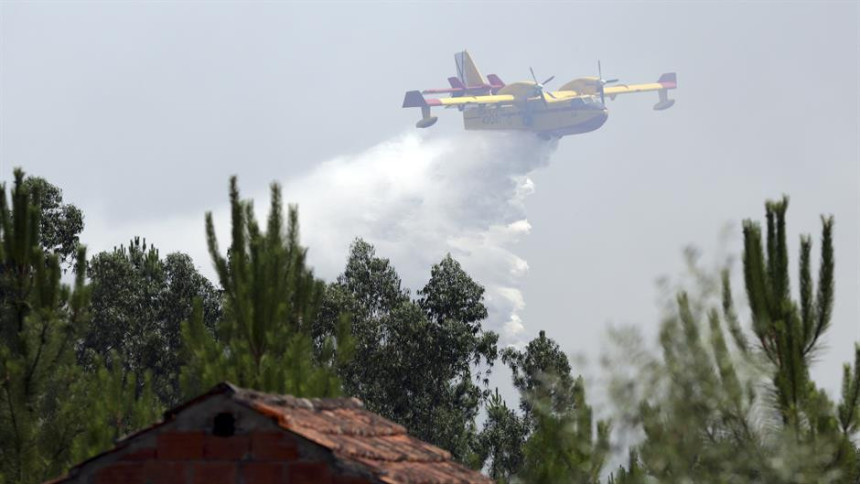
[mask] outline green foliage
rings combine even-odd
[[[752,328],[760,344],[762,352],[775,367],[773,382],[783,422],[800,433],[806,422],[813,422],[805,412],[814,392],[814,386],[809,377],[810,360],[816,349],[820,336],[829,328],[833,302],[833,278],[834,264],[832,238],[833,218],[823,218],[821,261],[816,295],[812,282],[810,256],[812,242],[808,236],[801,238],[800,279],[800,304],[795,303],[790,296],[788,257],[785,228],[785,215],[789,199],[784,198],[780,201],[766,203],[767,234],[766,253],[763,247],[760,225],[748,220],[744,224],[744,277],[752,318]]]
[[[571,374],[571,367],[567,357],[555,341],[547,337],[544,331],[540,331],[538,337],[533,340],[521,351],[511,347],[504,349],[501,354],[503,362],[511,368],[514,387],[520,391],[522,396],[520,404],[524,419],[532,431],[536,424],[532,404],[537,401],[553,414],[560,414],[569,411],[573,405],[574,387],[574,380]]]
[[[497,391],[491,398],[487,407],[487,419],[478,437],[478,457],[481,462],[486,462],[489,476],[499,483],[511,482],[513,478],[520,470],[524,462],[523,446],[529,431],[528,427],[524,422],[513,410],[509,409]]]
[[[349,355],[348,327],[340,317],[334,331],[316,349],[311,336],[326,286],[305,265],[306,249],[299,245],[297,208],[290,206],[286,230],[283,225],[282,203],[279,185],[272,184],[270,213],[265,233],[257,225],[251,201],[240,201],[235,176],[231,180],[230,195],[232,214],[232,241],[226,258],[219,251],[211,214],[207,212],[206,223],[209,250],[224,292],[224,317],[218,322],[214,336],[205,326],[202,307],[198,304],[189,323],[183,326],[183,339],[188,358],[181,375],[182,387],[187,397],[192,397],[225,380],[242,386],[270,392],[287,393],[299,396],[334,396],[340,394],[341,387],[333,366]]]
[[[40,246],[40,187],[25,188],[23,172],[16,170],[11,205],[7,201],[5,185],[0,188],[0,376],[0,466],[3,482],[41,482],[59,473],[68,461],[70,444],[78,429],[79,416],[75,413],[83,406],[74,391],[74,382],[81,376],[74,362],[74,344],[85,323],[88,292],[84,282],[84,249],[77,247],[77,264],[73,288],[60,283],[61,272],[58,254],[46,254]]]
[[[30,176],[23,180],[22,188],[34,197],[33,202],[40,207],[40,244],[45,253],[57,255],[61,265],[71,265],[76,259],[76,255],[79,244],[79,235],[84,227],[84,219],[82,211],[73,204],[63,204],[62,190],[48,182],[44,178]]]
[[[473,373],[477,365],[493,363],[497,356],[497,334],[483,331],[480,322],[487,314],[482,301],[484,289],[468,276],[450,255],[432,268],[430,282],[418,292],[418,299],[413,301],[401,284],[400,278],[387,259],[376,257],[374,247],[360,239],[353,243],[344,273],[328,288],[320,322],[315,331],[316,338],[328,337],[336,328],[336,314],[347,312],[353,315],[352,334],[355,339],[355,358],[339,368],[346,392],[362,399],[369,409],[406,426],[413,435],[451,451],[456,459],[473,463],[477,432],[475,419],[482,403],[489,395],[487,388],[478,385],[482,375]]]
[[[88,368],[93,368],[93,357],[97,356],[113,366],[114,354],[120,355],[125,370],[133,373],[139,391],[143,390],[144,373],[151,373],[153,388],[163,406],[169,407],[178,403],[180,398],[179,375],[182,354],[180,325],[191,318],[194,300],[201,299],[204,325],[211,332],[221,311],[220,304],[221,295],[207,279],[197,272],[190,257],[180,253],[173,253],[162,259],[157,249],[136,237],[127,247],[121,246],[110,252],[99,253],[90,260],[88,272],[91,280],[92,295],[91,320],[89,328],[79,348],[79,359]]]
[[[860,352],[853,368],[845,366],[842,401],[837,407],[811,379],[809,369],[822,337],[829,326],[833,302],[833,271],[832,218],[822,218],[822,244],[817,284],[813,286],[810,257],[811,238],[801,236],[799,304],[791,299],[785,216],[788,200],[784,199],[766,204],[767,233],[764,245],[759,225],[751,221],[744,221],[744,279],[750,308],[752,341],[742,329],[733,303],[729,273],[724,270],[719,284],[699,281],[722,290],[721,310],[709,306],[707,293],[694,299],[682,291],[660,329],[661,358],[641,364],[641,374],[614,389],[639,387],[640,404],[629,418],[646,435],[639,447],[639,459],[631,463],[659,482],[691,482],[714,483],[737,482],[789,483],[858,482],[857,449],[851,439],[857,434],[860,381],[857,375]],[[631,400],[637,392],[616,392],[616,399]],[[633,469],[617,475],[628,478]]]
[[[591,407],[586,404],[584,384],[580,376],[574,383],[569,407],[565,409],[554,408],[550,400],[541,401],[537,400],[532,403],[534,430],[526,442],[524,449],[524,464],[520,475],[525,482],[534,483],[573,483],[577,484],[598,483],[602,469],[609,451],[609,423],[601,421],[597,422],[596,439]],[[560,378],[547,373],[547,386],[558,386]]]
[[[611,474],[608,478],[608,484],[644,484],[648,482],[646,475],[640,464],[638,455],[634,449],[630,449],[627,467],[619,466],[617,473]]]
[[[71,454],[71,462],[80,462],[92,456],[111,448],[117,439],[152,425],[159,420],[162,407],[153,388],[150,372],[144,372],[142,381],[138,381],[135,373],[126,371],[121,356],[115,352],[109,356],[114,365],[109,369],[99,357],[94,363],[95,371],[89,378],[81,380],[76,386],[76,392],[81,392],[80,399],[87,402],[85,426],[72,443]]]
[[[502,351],[502,359],[511,369],[514,386],[521,392],[520,407],[523,413],[523,422],[529,432],[523,448],[524,457],[523,466],[517,473],[525,482],[546,483],[597,483],[609,449],[609,424],[601,421],[597,423],[597,438],[595,442],[592,409],[586,404],[584,383],[581,378],[574,379],[571,374],[571,367],[567,357],[556,342],[540,331],[538,336],[521,351],[509,347]]]

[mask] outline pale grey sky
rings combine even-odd
[[[740,220],[763,217],[763,200],[790,194],[789,227],[795,247],[799,233],[819,233],[821,212],[836,215],[837,296],[829,347],[814,373],[829,390],[837,390],[841,367],[860,338],[860,39],[858,2],[558,2],[536,3],[443,2],[380,3],[193,2],[1,2],[0,11],[0,178],[8,180],[14,165],[54,182],[87,214],[86,244],[102,250],[142,234],[164,249],[189,251],[210,275],[209,261],[202,257],[203,211],[224,208],[228,176],[238,174],[244,194],[261,195],[273,179],[299,191],[320,177],[322,164],[338,156],[381,171],[386,165],[372,161],[373,147],[412,134],[417,113],[399,108],[406,90],[441,87],[453,72],[452,53],[467,47],[484,73],[495,72],[507,81],[527,79],[529,65],[557,87],[570,78],[595,74],[598,57],[607,77],[645,83],[670,70],[678,73],[677,105],[664,113],[650,110],[657,96],[628,96],[609,103],[610,120],[597,132],[562,139],[549,162],[529,175],[535,188],[520,208],[532,228],[488,261],[527,261],[529,270],[517,279],[526,307],[519,311],[528,338],[543,328],[569,352],[596,357],[608,324],[632,324],[652,332],[658,321],[656,278],[680,272],[684,245],[700,246],[705,261],[718,256],[718,237],[725,224],[735,224],[728,251],[738,253]],[[457,111],[447,111],[422,139],[432,147],[463,135]],[[404,264],[421,246],[394,247],[390,236],[386,244]],[[459,225],[444,223],[432,227],[453,230]],[[406,275],[408,281],[420,281],[423,275]],[[437,261],[443,253],[422,254]]]

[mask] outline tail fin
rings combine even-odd
[[[676,100],[668,98],[668,90],[677,88],[677,78],[676,73],[672,72],[673,73],[665,73],[658,79],[658,83],[662,85],[663,88],[658,91],[659,97],[659,102],[652,108],[655,110],[664,110],[673,106]]]
[[[661,75],[657,82],[663,84],[664,88],[669,89],[673,89],[677,87],[677,76],[675,72],[665,73]]]
[[[463,51],[455,54],[455,62],[457,69],[458,78],[468,87],[475,86],[482,86],[488,83],[486,81],[477,68],[468,51]]]
[[[431,126],[436,123],[437,117],[431,115],[430,106],[420,91],[408,91],[405,96],[403,103],[404,108],[420,107],[422,112],[422,119],[416,123],[416,127],[421,128],[426,128]]]
[[[405,96],[403,103],[403,108],[419,107],[424,107],[429,105],[426,100],[420,91],[408,91]]]
[[[491,87],[496,88],[500,88],[505,86],[505,83],[495,74],[488,74],[487,78]]]

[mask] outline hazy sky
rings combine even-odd
[[[519,310],[526,339],[544,329],[570,353],[596,357],[609,324],[632,324],[652,333],[658,322],[656,279],[682,271],[682,249],[691,243],[701,249],[705,262],[739,251],[741,219],[762,219],[764,199],[790,194],[789,228],[795,265],[798,234],[813,232],[817,245],[821,213],[836,215],[837,295],[828,351],[814,372],[830,391],[838,388],[841,369],[860,337],[860,9],[858,2],[593,2],[543,3],[435,2],[385,3],[25,2],[0,2],[0,179],[9,180],[14,165],[50,180],[86,213],[85,241],[92,250],[104,250],[142,234],[164,250],[188,251],[205,273],[212,274],[203,246],[203,212],[224,210],[229,175],[238,174],[242,191],[266,205],[266,187],[274,179],[293,191],[356,205],[348,217],[391,216],[391,211],[372,212],[354,180],[361,173],[388,178],[369,180],[367,187],[398,187],[397,203],[454,190],[461,203],[440,206],[426,239],[412,239],[403,223],[382,234],[377,220],[356,225],[376,232],[350,235],[384,239],[379,251],[400,266],[441,259],[450,241],[478,234],[491,249],[493,228],[458,222],[472,187],[490,203],[503,203],[525,186],[531,193],[509,212],[494,215],[493,223],[529,221],[512,227],[518,235],[500,242],[502,250],[482,262],[523,269],[514,282],[526,305]],[[437,126],[415,138],[416,111],[400,109],[404,91],[441,86],[454,72],[452,53],[467,47],[484,73],[496,72],[506,81],[526,79],[531,65],[541,78],[556,75],[555,89],[570,78],[595,74],[598,57],[606,76],[647,83],[666,71],[678,72],[677,105],[665,112],[652,111],[657,95],[632,95],[609,102],[610,120],[597,132],[564,138],[549,159],[516,185],[500,187],[497,201],[480,171],[445,169],[445,163],[465,163],[463,143],[484,154],[486,138],[467,138],[457,111],[442,111]],[[422,154],[425,146],[438,150],[400,180],[395,158],[378,161],[377,153],[408,153],[403,164]],[[341,164],[352,170],[351,191],[320,185]],[[343,261],[347,252],[316,254],[322,276],[337,275],[320,257]],[[414,287],[427,277],[428,264],[423,275],[408,267],[404,278]],[[720,233],[729,223],[731,236],[721,249]],[[480,249],[473,237],[463,257]]]

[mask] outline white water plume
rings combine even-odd
[[[390,259],[408,287],[416,290],[428,281],[430,267],[449,253],[463,265],[465,271],[485,287],[489,316],[488,327],[500,332],[502,344],[519,344],[524,327],[520,315],[525,304],[520,288],[528,267],[527,262],[513,252],[514,243],[530,232],[523,201],[535,189],[528,173],[547,164],[556,145],[525,134],[464,133],[456,136],[436,138],[412,133],[378,145],[360,154],[340,157],[323,163],[306,175],[285,181],[283,199],[298,203],[303,245],[309,246],[309,261],[319,274],[330,281],[343,270],[350,243],[358,236],[375,245],[377,256]]]
[[[463,265],[468,274],[487,289],[485,295],[489,313],[488,328],[499,332],[502,344],[521,344],[523,325],[520,314],[525,305],[520,289],[529,264],[514,253],[514,244],[530,231],[523,201],[535,189],[528,173],[547,164],[556,145],[526,134],[469,132],[447,137],[411,133],[383,143],[358,154],[343,156],[322,163],[308,173],[283,180],[283,200],[299,205],[302,245],[309,247],[308,260],[318,276],[332,282],[344,269],[350,243],[358,236],[373,244],[379,257],[390,258],[407,287],[414,290],[423,287],[429,279],[431,267],[449,253]],[[215,276],[206,247],[202,214],[175,214],[128,224],[109,224],[96,207],[91,209],[84,238],[92,254],[126,242],[134,235],[144,236],[165,254],[176,250],[189,254],[203,273],[214,280]],[[222,250],[230,244],[230,209],[224,204],[213,211],[215,226]],[[264,220],[268,212],[269,191],[250,194],[244,190],[241,197],[254,199],[258,220]]]

